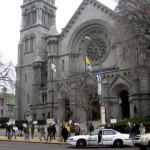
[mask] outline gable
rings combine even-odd
[[[77,10],[72,17],[66,26],[63,30],[61,34],[61,38],[63,38],[70,30],[76,22],[81,15],[83,15],[83,13],[88,6],[89,8],[89,6],[96,10],[97,12],[97,14],[102,13],[103,13],[108,17],[115,17],[116,15],[113,10],[112,10],[106,6],[96,0],[83,0],[83,1],[80,6],[79,6]],[[93,12],[89,10],[89,14],[90,13],[92,14]],[[87,12],[86,14],[88,15]]]

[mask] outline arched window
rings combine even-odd
[[[30,52],[33,52],[34,50],[35,37],[35,36],[32,35],[30,38]]]
[[[36,7],[32,7],[31,15],[32,17],[32,25],[36,23]]]
[[[46,24],[46,18],[47,8],[45,6],[42,11],[42,21],[45,26]]]
[[[27,82],[27,74],[25,74],[25,82]]]
[[[30,95],[27,95],[27,103],[28,105],[30,101],[29,96]]]
[[[45,34],[42,38],[43,51],[45,51],[46,53],[47,49],[47,36]]]
[[[30,22],[30,14],[28,8],[25,12],[25,16],[24,14],[25,20],[24,18],[25,22],[25,27],[29,26]]]
[[[31,36],[30,41],[30,52],[34,51],[33,50],[33,46],[34,40],[33,36]]]
[[[62,71],[64,71],[65,63],[64,59],[63,61],[62,59]]]
[[[25,38],[25,53],[29,52],[28,51],[28,38]]]

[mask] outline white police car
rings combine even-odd
[[[81,148],[87,146],[99,146],[97,145],[112,146],[118,148],[125,146],[123,145],[128,145],[132,146],[133,145],[132,140],[133,139],[129,138],[129,134],[123,134],[111,129],[97,129],[96,130],[90,133],[91,134],[83,135],[73,136],[68,138],[67,143],[67,144],[78,147],[79,148]],[[98,143],[98,134],[100,130],[102,130],[102,138],[100,143]]]

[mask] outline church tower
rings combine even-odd
[[[16,85],[16,107],[15,109],[16,113],[15,119],[26,119],[30,114],[36,119],[38,114],[40,119],[45,119],[50,112],[47,106],[47,113],[41,111],[48,105],[47,98],[48,100],[47,87],[47,64],[48,60],[47,43],[47,37],[50,33],[51,27],[56,26],[56,13],[55,0],[23,0],[23,5],[21,6],[22,12],[22,16],[20,36],[20,41],[18,47],[18,63],[16,67],[17,76]],[[40,109],[40,114],[34,110]]]

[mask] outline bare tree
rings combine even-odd
[[[7,64],[6,64],[1,61],[0,62],[0,87],[3,87],[0,89],[11,90],[12,89],[13,91],[15,84],[14,82],[15,78],[14,71],[14,67],[11,62]]]
[[[80,99],[80,105],[84,110],[86,114],[86,119],[87,131],[88,133],[89,129],[88,126],[89,128],[90,113],[92,111],[96,111],[96,113],[100,113],[99,107],[100,108],[99,104],[99,100],[96,93],[97,89],[95,87],[91,86],[88,86],[79,91]]]
[[[117,29],[118,31],[118,27],[120,24],[121,31],[124,31],[124,33],[119,35],[117,40],[120,39],[130,47],[135,50],[134,53],[136,60],[136,65],[141,66],[146,65],[146,63],[150,58],[150,1],[148,0],[120,0],[117,9],[119,10],[118,13],[119,17],[118,18],[118,23],[116,31]]]

